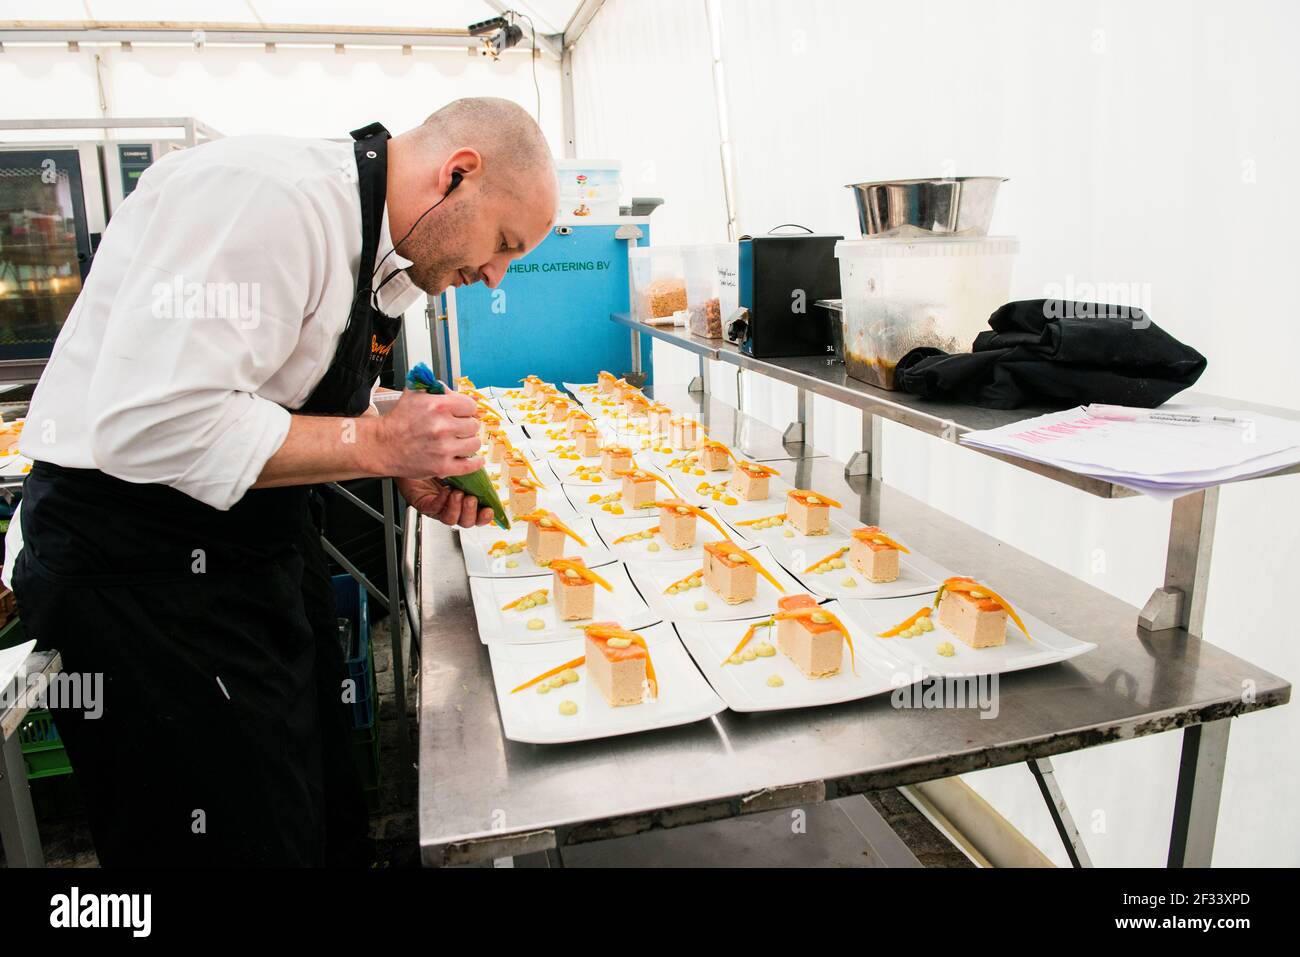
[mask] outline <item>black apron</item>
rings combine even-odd
[[[103,473],[36,462],[25,484],[21,512],[24,546],[15,566],[14,588],[25,630],[43,648],[57,648],[67,673],[103,675],[100,716],[81,708],[56,708],[55,720],[83,794],[99,861],[103,866],[209,866],[367,864],[367,814],[353,758],[349,708],[344,702],[345,665],[339,645],[332,589],[306,486],[250,490],[229,511],[220,511],[167,486],[129,483]],[[351,416],[361,414],[401,324],[372,307],[371,285],[385,204],[387,130],[375,124],[354,132],[362,225],[362,252],[351,312],[330,366],[299,412]]]

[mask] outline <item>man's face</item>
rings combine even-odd
[[[408,272],[413,284],[433,296],[447,289],[482,281],[490,288],[497,288],[511,263],[540,244],[550,230],[557,205],[555,176],[548,170],[537,176],[503,186],[490,186],[485,189],[476,181],[467,182],[452,193],[445,206],[430,214],[398,251],[414,263]]]

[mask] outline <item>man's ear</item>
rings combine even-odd
[[[461,182],[468,181],[472,182],[482,175],[483,163],[481,156],[476,150],[466,147],[456,150],[447,158],[438,170],[437,192],[445,194],[453,188],[453,174],[459,173]]]

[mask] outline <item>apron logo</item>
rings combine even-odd
[[[392,342],[385,344],[380,344],[376,336],[372,333],[371,340],[371,346],[370,353],[372,357],[386,357],[391,351],[393,346]]]

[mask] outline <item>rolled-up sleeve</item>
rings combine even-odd
[[[87,392],[89,436],[93,456],[100,470],[128,481],[166,484],[219,509],[228,509],[244,495],[289,434],[290,412],[256,393],[285,362],[299,341],[305,317],[314,309],[322,286],[325,233],[310,201],[290,182],[240,166],[174,173],[160,189],[109,314],[102,350]]]

